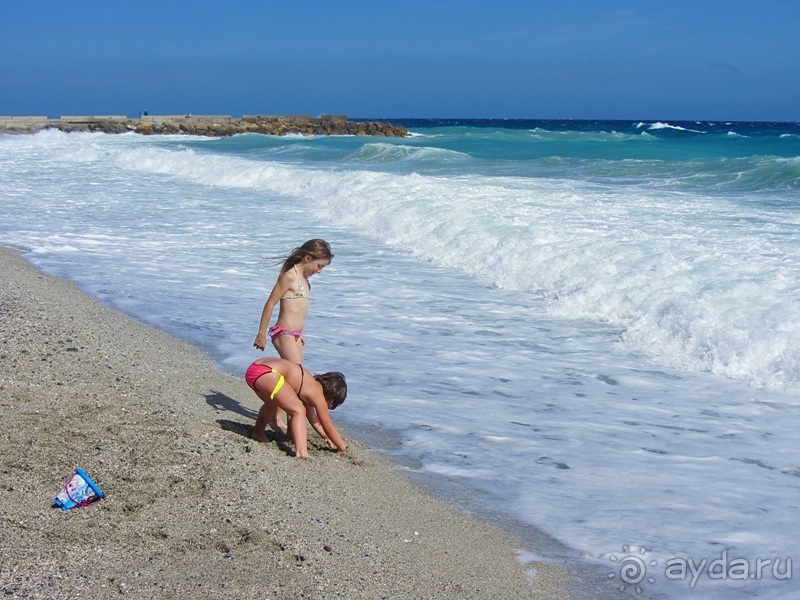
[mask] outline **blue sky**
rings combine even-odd
[[[0,115],[137,115],[141,109],[153,114],[346,114],[352,117],[579,118],[800,121],[800,3],[795,0],[521,0],[271,1],[267,0],[103,1],[0,0]]]

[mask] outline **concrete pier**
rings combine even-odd
[[[49,120],[46,116],[0,116],[0,133],[28,133],[38,131],[46,127]]]

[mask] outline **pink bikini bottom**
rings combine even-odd
[[[302,334],[302,330],[297,331],[293,330],[289,330],[279,325],[275,325],[269,328],[268,333],[270,337],[273,341],[279,337],[283,335],[291,335],[296,339],[294,340],[299,340]]]

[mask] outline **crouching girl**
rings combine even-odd
[[[343,374],[335,372],[313,375],[299,364],[278,358],[262,358],[252,363],[245,373],[245,380],[263,402],[252,432],[253,440],[267,441],[266,426],[274,421],[278,409],[284,410],[289,418],[288,431],[298,457],[308,458],[306,418],[332,449],[336,449],[339,454],[345,452],[346,444],[332,422],[329,412],[344,402],[347,394],[346,382]]]

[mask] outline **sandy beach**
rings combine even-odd
[[[281,439],[261,444],[248,438],[260,402],[241,379],[219,372],[200,350],[101,305],[69,282],[38,272],[14,250],[0,248],[0,403],[3,425],[0,431],[0,517],[2,521],[0,585],[6,598],[160,597],[263,598],[572,598],[571,589],[584,588],[568,565],[520,562],[520,544],[507,533],[448,506],[409,481],[363,443],[344,432],[349,447],[343,458],[326,451],[313,431],[308,438],[313,461],[293,459],[290,446]],[[107,497],[92,506],[64,512],[52,507],[52,500],[77,466],[94,478]]]

